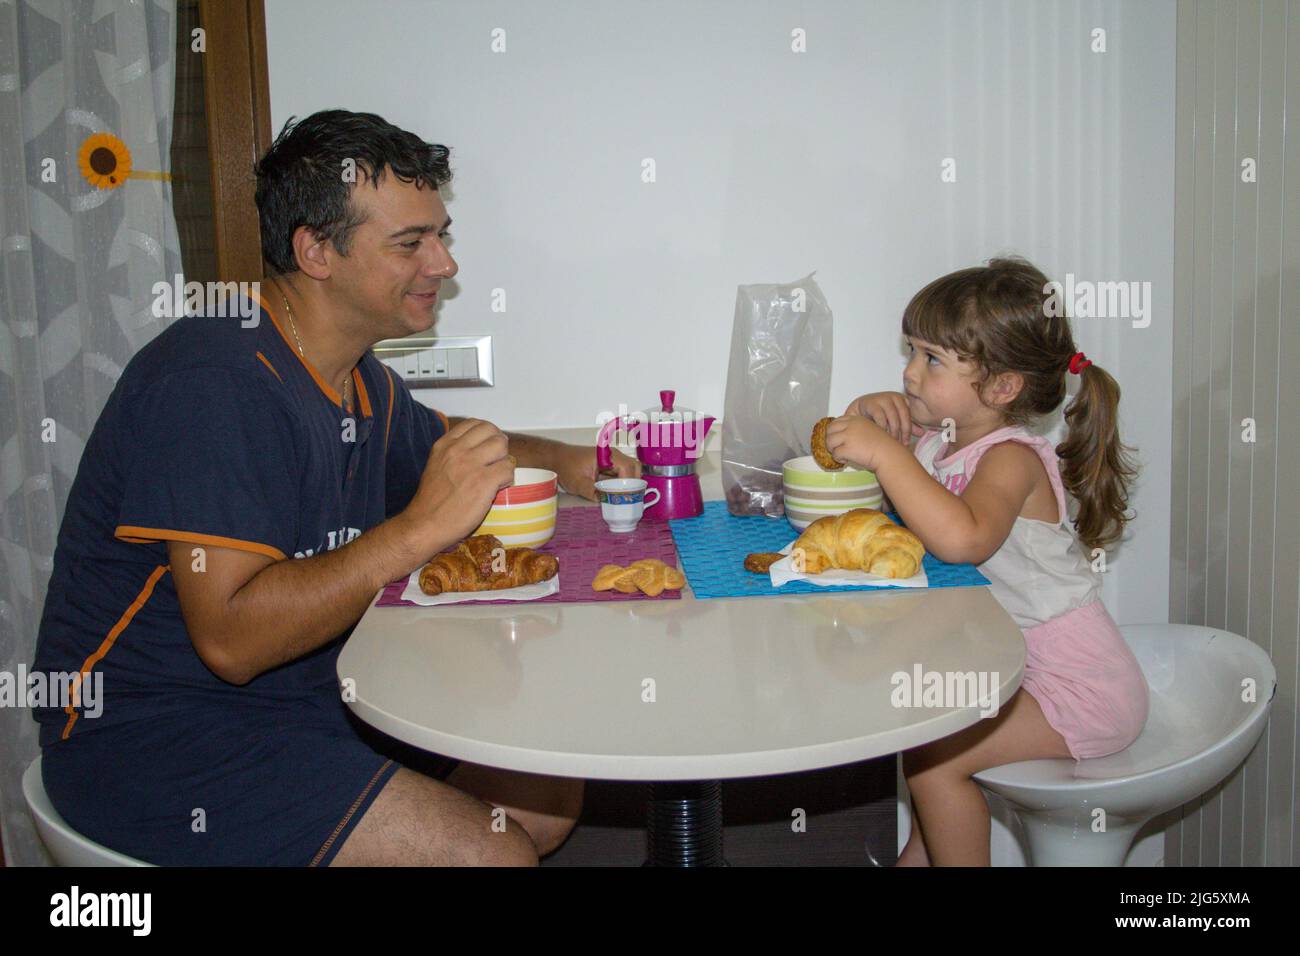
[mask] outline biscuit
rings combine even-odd
[[[744,566],[746,570],[756,573],[768,573],[772,564],[782,559],[785,555],[774,553],[751,553],[745,557]]]
[[[613,564],[606,564],[599,569],[592,583],[593,590],[600,591],[613,589],[615,581],[624,574],[626,569],[621,566]]]
[[[658,559],[640,559],[625,567],[611,564],[602,566],[592,583],[593,589],[599,591],[612,589],[621,593],[630,594],[640,591],[648,596],[654,597],[666,590],[678,590],[685,586],[686,580],[682,572]]]
[[[811,453],[818,466],[825,470],[837,471],[843,468],[844,464],[836,460],[827,449],[826,442],[826,433],[827,427],[835,418],[826,417],[819,420],[814,427],[811,438]]]

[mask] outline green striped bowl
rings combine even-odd
[[[787,460],[783,465],[783,482],[785,514],[791,525],[801,532],[816,518],[837,515],[856,508],[879,508],[883,502],[883,493],[874,473],[848,466],[839,471],[824,471],[810,455]]]

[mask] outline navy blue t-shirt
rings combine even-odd
[[[335,660],[345,634],[316,651],[236,687],[213,675],[199,658],[186,631],[169,567],[168,540],[251,551],[278,560],[309,557],[335,549],[407,507],[417,487],[433,443],[447,430],[446,418],[414,400],[404,382],[367,351],[353,374],[349,415],[343,412],[339,395],[299,355],[279,318],[263,307],[255,327],[244,328],[240,318],[186,317],[172,324],[127,364],[86,444],[60,528],[34,663],[37,672],[102,672],[102,701],[93,701],[98,717],[87,708],[34,708],[42,745],[125,722],[201,710],[210,705],[266,707],[292,706],[297,698],[337,692]]]

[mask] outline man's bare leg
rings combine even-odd
[[[562,778],[505,770],[463,762],[447,777],[446,783],[495,807],[500,807],[529,833],[540,857],[546,856],[562,845],[572,831],[582,810],[584,781],[580,779]]]
[[[515,820],[494,815],[492,807],[467,793],[414,771],[401,767],[388,781],[334,857],[331,866],[532,866],[537,864],[537,852],[529,833]]]

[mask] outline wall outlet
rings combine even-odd
[[[377,358],[400,376],[412,388],[492,387],[494,383],[491,336],[432,337],[428,336],[411,336],[406,338],[385,340],[375,345],[373,350]]]

